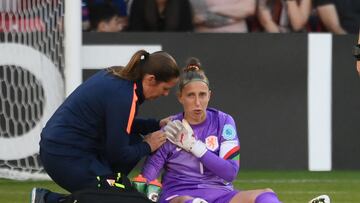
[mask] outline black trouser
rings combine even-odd
[[[124,164],[112,166],[105,160],[107,159],[94,154],[86,153],[82,156],[66,156],[51,154],[46,152],[46,149],[40,149],[40,157],[44,167],[46,171],[53,180],[60,186],[68,191],[72,193],[76,191],[88,188],[96,188],[98,184],[97,176],[112,176],[114,173],[121,172],[122,175],[127,175],[135,167],[139,160],[135,160],[131,163]],[[55,193],[48,195],[47,202],[57,202],[59,201],[54,199],[59,199],[64,196]],[[130,144],[135,144],[141,142],[142,138],[139,136],[131,136]]]

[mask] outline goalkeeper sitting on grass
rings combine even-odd
[[[148,158],[142,171],[142,175],[148,180],[152,180],[157,178],[161,169],[165,169],[162,180],[163,187],[159,202],[164,203],[188,203],[192,202],[201,203],[205,202],[216,203],[238,202],[245,203],[251,202],[262,203],[278,203],[280,202],[276,194],[270,189],[263,189],[244,191],[238,191],[233,188],[232,181],[236,179],[239,168],[240,146],[233,118],[229,115],[215,109],[207,108],[210,97],[209,82],[203,71],[200,68],[200,64],[197,59],[193,58],[189,60],[189,64],[185,69],[180,81],[179,88],[178,99],[183,106],[184,112],[173,117],[173,119],[164,129],[170,142],[166,142],[155,154]]]
[[[209,81],[201,68],[199,61],[195,58],[191,58],[180,80],[179,87],[178,100],[183,106],[184,112],[178,114],[173,117],[172,121],[167,124],[163,130],[166,132],[167,138],[170,141],[161,146],[157,152],[148,158],[142,171],[142,175],[149,181],[154,180],[159,176],[160,171],[164,168],[164,173],[162,179],[162,190],[159,201],[161,203],[264,203],[280,203],[280,201],[275,193],[270,189],[259,189],[255,190],[241,191],[234,189],[232,183],[235,179],[239,170],[240,146],[234,120],[230,115],[215,109],[207,108],[211,92],[209,89]],[[326,195],[322,195],[311,200],[310,203],[330,203],[330,198]]]

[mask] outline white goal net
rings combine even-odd
[[[63,76],[64,66],[64,48],[63,44],[64,38],[63,26],[64,18],[64,0],[0,0],[0,115],[0,177],[22,180],[27,179],[41,179],[48,178],[44,171],[38,155],[39,147],[40,133],[46,122],[65,97]]]

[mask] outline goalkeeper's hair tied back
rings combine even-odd
[[[184,87],[189,83],[195,81],[199,81],[203,82],[207,85],[209,86],[209,81],[203,69],[202,68],[200,60],[194,57],[192,57],[187,60],[187,65],[183,68],[183,72],[180,78],[179,87],[179,91],[181,92]]]
[[[180,73],[180,69],[177,64],[175,59],[168,53],[164,51],[158,51],[151,54],[144,50],[139,50],[133,55],[128,63],[125,67],[121,66],[116,66],[108,68],[108,72],[109,72],[121,78],[133,81],[137,81],[142,80],[145,74],[155,75],[156,81],[161,82],[167,82],[174,78],[179,77]]]

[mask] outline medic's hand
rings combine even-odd
[[[168,117],[161,119],[159,123],[160,127],[161,128],[167,125],[167,123],[171,121],[172,120],[172,116],[168,116]]]
[[[144,141],[148,143],[150,145],[151,151],[152,152],[153,152],[159,148],[163,144],[166,142],[166,136],[164,132],[160,130],[149,134],[144,137]]]

